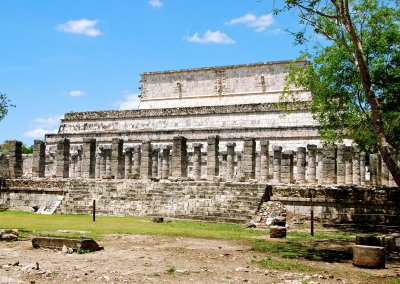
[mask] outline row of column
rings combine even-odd
[[[285,151],[279,146],[273,146],[270,154],[269,149],[269,141],[260,141],[260,152],[256,154],[256,141],[252,138],[245,138],[242,153],[235,153],[236,143],[226,143],[226,152],[219,152],[219,136],[210,136],[207,140],[207,180],[213,180],[215,176],[223,174],[227,180],[233,180],[236,164],[236,176],[241,176],[243,181],[257,178],[262,182],[280,183],[339,184],[350,184],[363,185],[367,184],[366,173],[366,153],[360,151],[358,147],[353,147],[342,145],[319,148],[315,145],[309,145],[297,148],[297,151]],[[59,140],[56,147],[56,165],[55,176],[63,178],[71,177],[94,178],[100,178],[107,177],[120,179],[125,178],[138,178],[147,179],[158,177],[165,179],[171,176],[179,178],[188,176],[188,167],[187,138],[180,136],[174,138],[172,146],[168,145],[154,150],[150,141],[145,141],[140,145],[126,148],[124,155],[123,148],[123,140],[116,138],[112,140],[111,146],[99,146],[100,153],[96,153],[96,139],[84,139],[81,150],[71,156],[69,139]],[[395,185],[387,168],[378,154],[370,154],[369,159],[369,185]],[[33,149],[32,177],[45,177],[45,142],[35,139]],[[22,177],[22,143],[18,141],[11,141],[10,146],[9,171],[11,177]],[[202,176],[202,143],[193,143],[193,180],[200,180]]]

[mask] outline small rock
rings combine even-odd
[[[151,222],[156,223],[163,223],[164,222],[164,218],[162,217],[152,217],[151,220]]]

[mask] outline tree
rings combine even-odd
[[[386,1],[370,0],[284,0],[284,6],[275,12],[294,10],[298,13],[301,30],[292,33],[295,37],[295,44],[309,43],[310,34],[321,36],[326,40],[316,42],[311,50],[307,49],[301,58],[312,61],[304,69],[295,64],[290,68],[286,89],[290,86],[302,87],[312,93],[311,110],[319,123],[322,137],[331,141],[335,141],[350,137],[365,150],[378,150],[396,183],[400,186],[400,168],[396,161],[395,155],[400,149],[400,21],[399,0]],[[296,100],[294,92],[285,92],[286,99]]]
[[[15,105],[12,105],[9,99],[8,99],[6,94],[4,94],[0,93],[0,121],[7,115],[9,106],[10,107],[12,107]]]

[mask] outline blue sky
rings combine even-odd
[[[296,29],[296,20],[293,14],[272,15],[273,0],[72,0],[0,0],[0,92],[5,93],[16,107],[9,110],[9,114],[0,123],[0,143],[7,139],[17,139],[30,146],[34,139],[44,139],[44,134],[57,131],[62,116],[65,112],[118,109],[135,109],[138,101],[140,73],[144,72],[251,63],[292,59],[298,56],[300,48],[292,46],[293,39],[284,29]]]

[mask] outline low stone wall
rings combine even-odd
[[[56,206],[56,212],[64,214],[92,214],[92,202],[96,199],[96,211],[98,215],[137,216],[158,216],[238,223],[243,223],[251,219],[264,201],[280,201],[285,205],[288,212],[298,213],[308,215],[313,207],[315,217],[336,222],[364,222],[391,223],[397,225],[400,218],[400,188],[346,186],[269,185],[265,183],[254,184],[246,182],[240,183],[201,181],[173,182],[168,180],[157,182],[134,180],[68,179],[60,179],[39,178],[35,179],[7,179],[7,187],[0,190],[0,203],[15,209],[32,210],[32,206],[45,207],[50,208]]]
[[[149,216],[160,215],[166,217],[181,218],[240,223],[248,221],[257,211],[265,195],[266,184],[234,183],[195,182],[148,182],[129,180],[117,180],[41,179],[33,180],[16,179],[8,181],[8,189],[0,191],[0,202],[17,209],[23,209],[33,205],[42,206],[31,200],[40,194],[46,194],[50,198],[56,195],[66,195],[56,212],[64,214],[90,214],[92,210],[92,202],[96,199],[96,212],[100,215],[120,215]]]
[[[336,222],[352,222],[361,223],[365,222],[380,223],[387,223],[395,225],[399,225],[400,215],[400,188],[372,187],[348,186],[339,186],[335,187],[327,186],[302,186],[294,185],[292,186],[272,186],[268,188],[271,201],[280,201],[285,205],[288,212],[310,215],[311,208],[313,209],[315,217]]]

